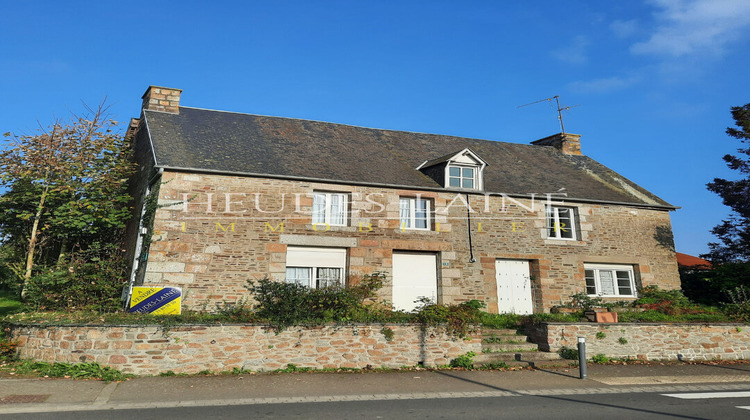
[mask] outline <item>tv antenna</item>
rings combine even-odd
[[[560,122],[562,134],[565,134],[564,122],[563,121],[562,111],[568,111],[570,109],[581,105],[577,105],[561,107],[559,100],[559,95],[552,96],[554,97],[547,98],[530,103],[516,107],[518,108],[527,106],[546,101],[551,104],[552,100],[554,99],[556,103],[559,122]]]

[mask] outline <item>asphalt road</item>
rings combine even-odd
[[[21,414],[3,415],[3,419],[78,420],[99,419],[254,419],[258,418],[345,419],[490,419],[633,419],[672,418],[695,419],[729,419],[750,418],[750,384],[746,391],[679,392],[668,395],[648,392],[589,395],[508,396],[504,397],[365,401],[246,405],[115,410]]]

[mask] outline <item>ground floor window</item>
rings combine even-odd
[[[585,264],[586,293],[591,296],[612,297],[636,297],[634,271],[632,266],[628,265]]]
[[[346,259],[346,249],[340,248],[296,247],[287,247],[286,278],[287,282],[300,284],[312,288],[341,287],[345,285],[344,279]]]

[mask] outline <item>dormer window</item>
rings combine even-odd
[[[453,166],[449,166],[448,186],[469,189],[475,189],[476,183],[476,168],[471,167]]]
[[[426,161],[415,169],[420,171],[442,185],[444,188],[468,190],[484,190],[483,170],[488,164],[471,150],[466,148],[458,152],[449,154],[432,160]]]

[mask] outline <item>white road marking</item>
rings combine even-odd
[[[750,391],[740,391],[736,392],[717,392],[695,393],[673,394],[663,394],[661,395],[682,399],[700,399],[723,398],[733,398],[750,397]]]

